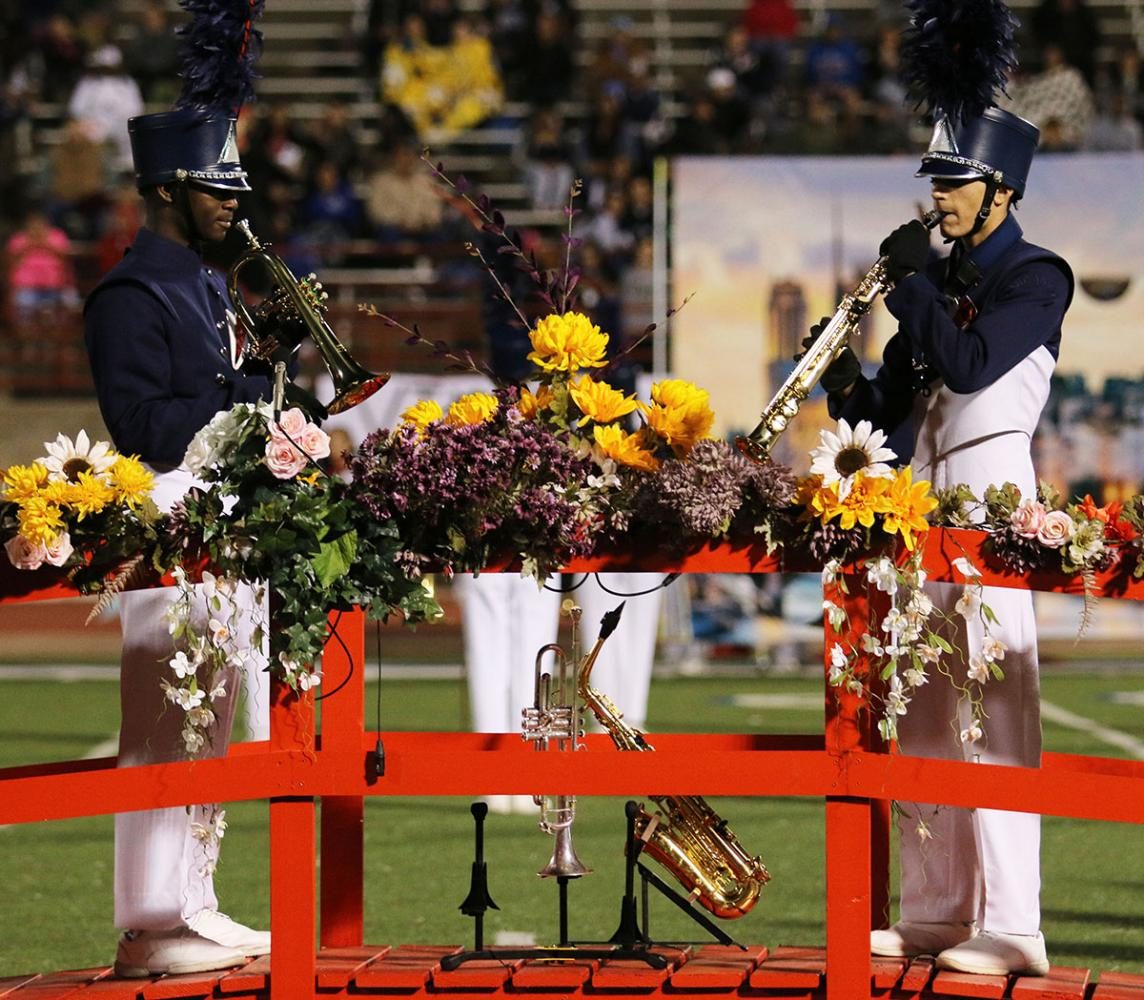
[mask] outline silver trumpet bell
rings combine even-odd
[[[577,630],[581,609],[569,600],[562,609],[572,618],[572,656],[567,656],[558,644],[546,644],[537,653],[535,663],[535,688],[534,705],[522,711],[522,738],[533,743],[536,750],[545,752],[552,743],[558,751],[574,751],[579,747],[580,727],[579,713],[575,703],[576,693],[574,678],[569,677],[569,662],[577,659]],[[581,862],[574,849],[572,835],[576,804],[575,796],[559,795],[535,795],[534,801],[540,810],[539,828],[554,837],[553,853],[549,861],[537,874],[543,878],[557,877],[576,878],[591,873],[591,869]],[[545,655],[553,653],[556,675],[544,666]]]

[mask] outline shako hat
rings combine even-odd
[[[177,32],[185,38],[182,65],[183,89],[173,111],[137,116],[128,121],[136,183],[141,188],[185,179],[212,188],[239,192],[251,190],[239,156],[236,133],[237,116],[243,104],[253,98],[254,65],[261,47],[261,33],[252,24],[261,14],[264,0],[180,0],[180,6],[191,14],[191,22]]]
[[[955,179],[979,178],[1012,188],[1017,197],[1023,195],[1032,158],[1039,139],[1039,130],[1031,123],[994,105],[997,91],[1004,93],[1008,76],[1017,66],[1013,35],[1019,23],[1002,0],[910,0],[911,19],[902,41],[902,78],[919,107],[923,104],[934,125],[931,139],[917,175]]]
[[[955,179],[989,178],[1012,189],[1018,198],[1024,194],[1029,169],[1039,140],[1039,130],[1030,122],[1002,109],[990,107],[977,116],[962,122],[954,122],[944,116],[935,123],[933,134],[917,175]]]

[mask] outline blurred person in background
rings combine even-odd
[[[46,211],[40,206],[34,204],[26,210],[22,226],[9,237],[5,245],[8,290],[14,323],[27,322],[59,308],[78,303],[71,254],[71,241],[63,230],[52,225]]]
[[[91,52],[85,63],[85,70],[68,100],[67,109],[70,117],[82,123],[96,142],[107,142],[110,152],[110,165],[113,170],[128,173],[132,168],[131,149],[127,126],[127,119],[142,114],[144,107],[143,97],[138,84],[124,69],[122,53],[117,46],[106,44]]]

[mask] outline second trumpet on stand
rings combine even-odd
[[[571,653],[567,655],[559,644],[551,643],[541,647],[536,656],[534,705],[522,711],[522,737],[541,751],[547,751],[552,744],[558,751],[576,751],[581,736],[579,712],[575,702],[577,689],[575,674],[579,658],[578,627],[582,611],[573,601],[565,600],[562,610],[570,616],[572,625]],[[539,828],[554,837],[553,854],[547,865],[537,873],[540,877],[576,878],[592,872],[577,858],[572,841],[572,828],[575,816],[576,801],[574,796],[541,794],[533,797],[540,810]],[[549,653],[552,657],[553,668],[546,668],[544,664]]]

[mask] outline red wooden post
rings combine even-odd
[[[322,796],[321,808],[320,945],[325,948],[357,946],[363,944],[364,882],[364,799],[360,796]],[[365,614],[359,609],[346,613],[333,612],[329,619],[341,642],[331,639],[323,653],[323,691],[332,692],[322,703],[322,751],[361,751],[364,726]]]
[[[270,986],[271,1000],[313,1000],[315,986],[316,966],[315,944],[316,868],[315,802],[311,795],[284,795],[270,798],[270,823],[271,929],[273,937]],[[314,755],[315,702],[311,694],[298,695],[279,679],[271,678],[270,745],[272,750],[294,750]]]
[[[855,985],[870,980],[869,932],[871,871],[869,802],[861,799],[827,795],[825,808],[826,828],[826,1000],[841,1000],[854,996]],[[825,700],[825,746],[827,753],[837,757],[839,769],[848,767],[847,755],[854,750],[861,750],[868,742],[868,715],[859,696],[842,687],[827,685]],[[859,638],[866,630],[867,616],[864,581],[856,577],[846,578],[846,595],[839,581],[824,585],[824,598],[846,608],[848,618],[843,632],[835,632],[825,614],[825,668],[829,676],[835,644],[849,656],[860,649]]]

